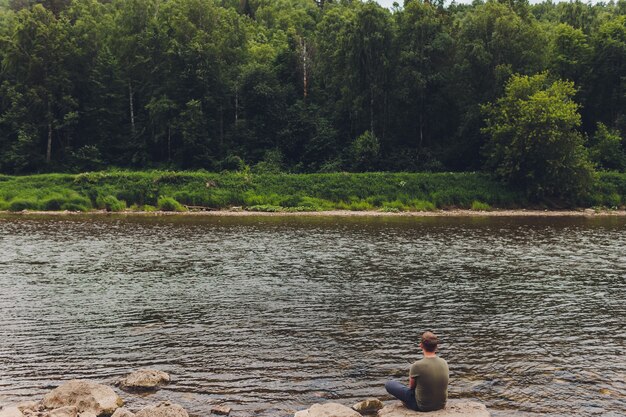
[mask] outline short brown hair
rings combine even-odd
[[[437,348],[439,341],[438,337],[433,333],[429,331],[427,331],[422,334],[421,339],[421,343],[424,349],[429,352],[435,352]]]

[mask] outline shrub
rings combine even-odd
[[[410,201],[410,206],[413,210],[418,211],[435,211],[436,207],[432,202],[424,200],[415,199]]]
[[[104,209],[110,212],[117,212],[122,211],[126,209],[126,202],[122,200],[118,200],[115,196],[109,195],[103,197],[98,197],[96,201],[97,208]]]
[[[622,139],[618,131],[609,129],[603,123],[598,123],[597,130],[594,135],[590,149],[590,159],[597,165],[602,168],[606,169],[622,171],[626,168],[626,152],[622,146]]]
[[[356,138],[352,144],[352,152],[354,159],[354,168],[359,171],[372,171],[378,163],[380,151],[380,144],[378,139],[374,133],[370,131],[363,132],[363,134]]]
[[[586,193],[591,185],[593,169],[584,146],[584,139],[577,129],[581,123],[578,104],[573,100],[576,90],[573,82],[559,80],[551,82],[547,72],[531,76],[513,75],[505,86],[505,95],[494,102],[482,107],[485,117],[486,127],[481,131],[490,137],[485,148],[488,166],[500,178],[506,181],[512,186],[525,191],[528,197],[538,200],[548,199],[555,197],[568,201],[572,201]]]
[[[43,210],[50,211],[57,211],[62,209],[61,207],[66,203],[66,199],[62,196],[52,196],[42,200],[40,205]]]
[[[162,196],[163,197],[159,197],[157,204],[158,209],[162,211],[177,212],[183,212],[187,209],[183,206],[176,200],[174,198]]]
[[[8,210],[15,212],[26,210],[38,210],[39,206],[36,200],[32,199],[21,199],[17,198],[9,202]]]
[[[151,205],[141,205],[133,204],[130,208],[130,210],[134,211],[145,212],[152,212],[156,211],[156,207],[155,207]]]
[[[348,203],[342,201],[337,204],[337,208],[342,210],[357,211],[365,211],[372,210],[376,207],[366,201],[354,201],[354,200]]]
[[[474,200],[471,205],[471,210],[476,211],[489,211],[491,210],[491,206],[488,204],[475,200]]]
[[[399,209],[392,207],[384,207],[379,210],[383,212],[394,213],[399,213],[400,211]]]
[[[387,202],[383,202],[382,207],[384,209],[386,209],[398,211],[408,211],[409,207],[399,200],[393,200],[395,201]]]
[[[0,211],[4,211],[8,209],[9,205],[5,200],[0,198]]]
[[[89,210],[88,206],[80,204],[69,202],[65,203],[61,205],[61,210],[85,212]]]

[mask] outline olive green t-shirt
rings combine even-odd
[[[449,377],[449,369],[446,361],[439,357],[429,357],[417,361],[410,366],[409,376],[416,379],[415,395],[417,404],[420,411],[432,411],[444,408],[447,400],[447,389]]]

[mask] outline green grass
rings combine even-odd
[[[257,211],[316,211],[340,209],[357,211],[380,210],[393,212],[420,211],[455,208],[486,210],[493,208],[511,208],[532,207],[522,194],[509,189],[502,184],[481,173],[358,173],[290,174],[212,173],[201,171],[172,172],[168,171],[103,171],[76,175],[64,174],[48,174],[24,176],[12,176],[0,175],[0,210],[87,210],[95,208],[117,211],[127,209],[147,211],[154,209],[176,211],[185,210],[184,206],[196,206],[220,209],[238,206]],[[581,207],[622,207],[626,202],[626,173],[597,173],[595,184],[589,195],[570,205]],[[552,202],[538,202],[548,208],[556,205]]]
[[[489,211],[491,210],[491,206],[488,204],[478,201],[473,201],[471,205],[470,209],[474,211]]]

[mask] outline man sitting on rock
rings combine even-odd
[[[411,365],[409,373],[409,388],[396,381],[390,381],[386,383],[385,387],[388,393],[389,393],[403,402],[407,408],[417,411],[427,412],[441,409],[445,407],[447,399],[447,390],[449,375],[449,369],[446,361],[436,355],[438,339],[434,333],[428,331],[422,334],[419,347],[422,349],[424,357]]]

